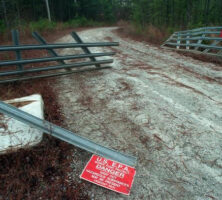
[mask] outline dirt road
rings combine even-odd
[[[206,63],[183,56],[169,50],[163,49],[144,43],[121,38],[114,32],[115,28],[98,28],[79,32],[84,41],[115,41],[120,42],[120,47],[111,48],[118,53],[114,56],[115,61],[112,65],[112,69],[68,76],[58,78],[56,87],[68,128],[103,145],[138,157],[137,173],[130,197],[126,197],[93,185],[89,183],[89,193],[92,199],[150,199],[155,200],[162,199],[207,200],[222,199],[222,66],[210,63]],[[84,151],[76,150],[73,155],[73,170],[72,177],[77,179],[91,155]],[[58,42],[74,42],[70,36],[62,37]],[[92,52],[110,51],[110,48],[98,49],[92,48]],[[74,53],[66,49],[63,53]]]

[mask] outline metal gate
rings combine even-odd
[[[222,57],[222,27],[204,27],[206,28],[201,28],[190,30],[177,32],[173,33],[169,39],[162,45],[162,47],[167,48],[183,51],[193,52],[196,53],[205,54]]]
[[[96,60],[96,57],[113,56],[116,52],[92,53],[89,49],[89,47],[100,47],[117,46],[120,44],[116,42],[106,42],[88,43],[84,43],[77,33],[73,32],[70,34],[77,43],[64,43],[50,44],[45,41],[36,31],[32,33],[33,37],[38,41],[38,45],[30,44],[32,45],[24,45],[20,44],[19,39],[19,32],[16,30],[12,30],[12,37],[14,45],[8,46],[0,46],[0,52],[15,52],[16,58],[15,60],[8,60],[0,61],[0,83],[7,83],[17,81],[21,81],[30,79],[43,78],[70,74],[80,72],[105,69],[106,68],[111,68],[107,66],[100,66],[103,64],[109,64],[113,62],[113,59]],[[22,52],[31,50],[46,50],[50,56],[46,57],[27,59],[22,59]],[[62,49],[64,48],[82,48],[83,54],[60,56],[54,49]],[[53,65],[37,66],[33,65],[36,63],[46,63],[48,62],[57,62],[57,65]],[[82,62],[74,62],[69,63],[65,62],[69,60],[69,61],[84,58],[90,58],[90,60]],[[87,67],[92,66],[94,67]]]

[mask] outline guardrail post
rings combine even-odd
[[[188,36],[187,35],[186,40],[187,38],[186,43],[187,44],[186,49],[189,50],[190,49],[189,45],[190,43],[190,39],[189,41],[190,36]]]
[[[76,32],[72,32],[71,35],[76,42],[82,44],[80,43],[84,43],[77,33]],[[84,53],[89,54],[91,54],[91,52],[88,47],[81,47],[84,52]],[[96,58],[94,57],[90,57],[91,62],[92,61],[96,61]],[[102,67],[98,64],[94,66],[98,67]]]
[[[197,44],[201,44],[203,40],[201,39],[202,40],[198,40]],[[202,38],[206,37],[205,36],[205,34],[202,34]],[[198,50],[199,48],[200,47],[195,47],[195,50]]]
[[[12,30],[12,38],[14,45],[19,46],[19,32],[16,30]],[[16,51],[16,60],[21,60],[21,54],[20,50],[16,50],[15,53]],[[22,64],[18,64],[17,67],[18,70],[23,70],[24,68]]]

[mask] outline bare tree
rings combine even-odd
[[[49,21],[51,21],[51,16],[50,11],[49,4],[48,0],[45,0],[46,4],[46,5],[48,16]]]

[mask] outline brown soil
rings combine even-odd
[[[208,62],[209,64],[209,62],[217,64],[220,64],[222,67],[222,58],[206,55],[194,54],[196,53],[183,52],[177,51],[177,53],[181,54],[188,57],[192,57],[193,58],[204,62]]]
[[[136,31],[131,26],[127,26],[125,27],[121,27],[116,30],[113,31],[118,35],[123,38],[128,38],[137,41],[142,42],[146,42],[151,44],[155,46],[159,46],[160,45],[164,42],[165,38],[167,38],[168,34],[160,32],[160,30],[152,30],[151,37],[147,31],[147,34],[143,33],[143,34],[136,33]]]
[[[46,31],[41,33],[40,35],[44,37],[48,42],[53,42],[57,39],[63,37],[63,36],[68,34],[72,32],[73,31],[80,31],[88,29],[89,28],[83,27],[85,28],[72,28],[62,29],[50,31]],[[21,31],[19,32],[20,36],[20,43],[27,44],[33,43],[33,41],[36,41],[32,36],[30,32],[31,31],[25,32],[21,32]],[[2,35],[0,35],[0,45],[12,45],[12,40],[11,33],[9,32],[6,38],[2,38]]]

